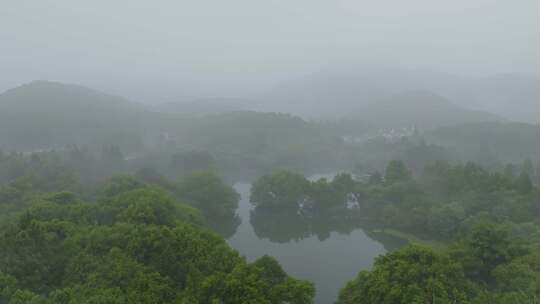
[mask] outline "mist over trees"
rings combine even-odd
[[[83,2],[42,0],[5,3],[0,10],[0,283],[0,304],[537,304],[540,297],[540,31],[539,1],[377,1],[270,0],[129,2],[124,0]]]

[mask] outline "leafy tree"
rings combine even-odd
[[[145,167],[140,169],[135,173],[135,177],[139,179],[143,182],[149,184],[156,185],[168,190],[174,191],[175,187],[172,182],[170,182],[156,170],[152,168]]]
[[[192,174],[182,179],[177,188],[177,195],[184,201],[201,210],[208,219],[233,218],[238,205],[239,195],[233,188],[225,184],[217,174],[211,171],[205,171]]]
[[[403,162],[398,160],[394,160],[389,162],[386,168],[385,175],[385,182],[390,185],[399,182],[403,182],[411,180],[411,172],[408,170]]]
[[[104,199],[99,203],[98,216],[98,222],[105,224],[113,224],[119,222],[123,222],[137,224],[151,224],[173,226],[177,220],[193,223],[202,223],[198,210],[176,202],[174,198],[166,192],[158,188],[152,187],[146,187],[120,193],[110,198]]]
[[[0,303],[4,303],[18,290],[17,285],[17,280],[12,276],[4,273],[0,271]]]
[[[312,207],[318,210],[324,210],[329,208],[343,206],[346,200],[346,195],[349,193],[343,187],[336,183],[330,183],[325,179],[323,178],[311,183],[306,193],[308,198],[308,202],[312,204]]]
[[[338,173],[333,179],[331,183],[333,188],[334,188],[339,191],[344,193],[348,193],[352,191],[356,184],[355,180],[353,178],[350,174],[346,173]]]
[[[520,192],[524,194],[530,193],[533,189],[533,185],[529,175],[527,173],[523,172],[522,172],[516,180],[515,183],[515,188]]]
[[[118,194],[132,190],[144,187],[144,183],[137,179],[131,176],[115,176],[108,181],[103,187],[101,191],[103,196],[108,197],[112,197]]]
[[[477,281],[493,284],[494,282],[492,271],[499,266],[508,263],[517,256],[523,255],[528,251],[516,240],[510,240],[509,231],[503,227],[487,221],[481,221],[474,226],[459,243],[456,244],[451,252],[453,257],[461,262],[468,277]]]
[[[338,303],[342,304],[409,303],[448,303],[467,303],[467,292],[470,287],[459,264],[451,260],[449,256],[426,248],[410,246],[377,258],[372,271],[363,271],[340,292]]]
[[[309,181],[302,175],[286,171],[279,171],[268,175],[266,175],[257,180],[252,184],[250,200],[253,205],[262,207],[273,208],[286,208],[296,210],[301,202],[306,198],[306,193],[310,185]]]
[[[448,204],[450,205],[438,206],[434,206],[430,208],[429,213],[427,227],[426,227],[434,238],[445,240],[451,240],[458,235],[461,223],[466,217],[464,208],[455,204]]]
[[[294,279],[285,274],[275,260],[265,257],[252,264],[248,263],[220,237],[209,231],[198,227],[177,208],[179,204],[165,192],[154,187],[145,186],[121,192],[91,204],[80,201],[65,193],[41,196],[39,201],[13,223],[0,232],[0,302],[5,303],[31,303],[36,304],[71,303],[111,303],[115,304],[150,303],[246,303],[312,303],[314,292],[312,284]]]
[[[534,165],[531,159],[527,159],[523,162],[522,171],[522,172],[526,173],[530,177],[534,177],[535,175],[535,170]]]
[[[508,263],[497,266],[492,272],[493,277],[495,278],[497,289],[502,292],[519,292],[527,294],[529,297],[533,298],[536,294],[540,287],[540,260],[538,254],[532,254],[517,258]]]

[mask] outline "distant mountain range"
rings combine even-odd
[[[182,102],[173,102],[156,105],[155,110],[159,112],[181,114],[191,116],[201,116],[226,113],[230,112],[241,111],[251,107],[250,100],[234,98],[207,98],[203,99],[199,99]]]
[[[443,127],[424,134],[426,141],[440,145],[462,154],[464,159],[471,160],[494,160],[519,162],[526,158],[530,158],[536,161],[540,160],[540,125],[536,125],[523,123],[515,123],[486,122],[482,123],[472,123]]]
[[[444,126],[448,126],[474,122],[485,122],[504,121],[501,117],[486,112],[466,109],[456,105],[444,98],[429,91],[411,91],[382,99],[366,105],[359,110],[348,115],[348,117],[364,121],[373,126],[380,128],[393,128],[411,126],[415,126],[422,130],[433,129]]]
[[[510,120],[522,122],[535,123],[540,123],[540,78],[538,77],[515,74],[505,74],[475,79],[468,81],[464,81],[454,88],[450,87],[445,90],[440,90],[444,95],[455,100],[461,100],[465,105],[469,104],[479,109],[483,109],[502,116]]]
[[[472,109],[492,113],[509,120],[533,123],[540,123],[540,77],[511,74],[480,78],[460,77],[438,71],[375,66],[351,66],[325,69],[305,77],[289,81],[257,96],[261,103],[260,110],[288,112],[308,118],[336,118],[359,112],[377,101],[391,98],[395,103],[400,102],[394,97],[411,91],[427,91],[445,98],[464,109]]]
[[[358,77],[352,77],[353,73],[345,74],[341,77],[316,81],[312,79],[300,85],[291,84],[281,91],[282,97],[276,91],[266,96],[275,96],[270,100],[261,98],[257,101],[242,99],[203,99],[190,102],[165,104],[157,107],[151,107],[80,86],[46,81],[36,81],[8,90],[0,95],[0,149],[35,150],[43,148],[59,148],[67,144],[88,145],[100,145],[113,144],[121,146],[123,150],[136,150],[142,148],[146,143],[168,133],[187,134],[196,134],[199,129],[210,128],[215,120],[231,123],[240,117],[246,118],[253,127],[263,123],[262,117],[249,112],[221,117],[215,116],[243,110],[301,113],[304,117],[337,118],[344,119],[348,131],[342,134],[355,134],[355,128],[361,134],[370,127],[381,128],[417,127],[426,131],[447,127],[456,131],[448,133],[455,137],[467,130],[458,126],[479,123],[500,123],[511,117],[525,117],[525,111],[533,121],[540,105],[534,103],[536,89],[525,85],[529,80],[531,87],[535,79],[511,77],[515,82],[508,81],[507,76],[497,80],[482,80],[483,86],[477,92],[490,87],[490,92],[501,91],[509,94],[499,96],[499,103],[491,103],[490,107],[508,108],[508,115],[498,115],[465,107],[463,102],[455,103],[439,92],[444,92],[441,79],[434,76],[424,84],[440,88],[435,90],[405,90],[420,83],[412,77],[402,83],[397,80],[405,75],[378,72],[372,78],[366,77],[357,85]],[[512,107],[506,105],[505,100],[514,95],[519,95],[520,90],[524,92],[520,104]],[[388,90],[375,81],[391,74],[394,78],[385,84],[397,84]],[[322,124],[318,132],[326,132],[330,129],[341,129],[343,125]],[[434,137],[444,138],[446,143],[454,141],[444,133],[429,133]],[[462,91],[456,91],[451,94],[474,96],[462,86]],[[456,84],[455,78],[446,75],[445,84]],[[479,108],[483,97],[477,97],[474,108]],[[493,130],[507,130],[506,124],[500,124]],[[528,137],[534,139],[536,132]],[[475,126],[473,130],[484,130]],[[518,133],[507,133],[513,137]],[[488,96],[479,93],[475,96]],[[291,116],[290,121],[298,119]],[[205,116],[204,121],[198,118]]]

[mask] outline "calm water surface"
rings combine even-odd
[[[338,292],[347,282],[355,277],[360,270],[367,270],[371,268],[375,257],[385,253],[387,248],[398,247],[405,243],[401,240],[384,237],[385,245],[369,236],[360,228],[342,234],[335,232],[331,232],[325,235],[323,241],[316,236],[308,236],[304,238],[287,240],[282,238],[278,238],[279,242],[271,241],[267,238],[258,237],[250,221],[250,213],[252,206],[249,201],[250,183],[237,183],[234,187],[242,195],[237,212],[242,221],[236,232],[228,241],[235,248],[250,261],[254,260],[264,255],[274,256],[280,263],[288,274],[296,278],[309,280],[315,283],[317,293],[315,303],[320,304],[332,304],[337,298]]]

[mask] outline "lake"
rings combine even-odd
[[[283,267],[286,272],[295,278],[308,280],[314,282],[317,291],[315,304],[331,304],[336,300],[339,290],[345,286],[346,282],[356,277],[359,271],[370,269],[376,257],[392,249],[405,245],[406,241],[378,233],[366,232],[358,227],[349,227],[338,220],[313,223],[303,223],[292,216],[285,219],[283,217],[275,218],[251,215],[253,208],[249,201],[250,189],[250,183],[238,183],[233,186],[241,196],[237,213],[240,218],[241,222],[233,236],[228,239],[229,244],[236,249],[250,261],[254,260],[264,255],[269,255],[275,257]]]

